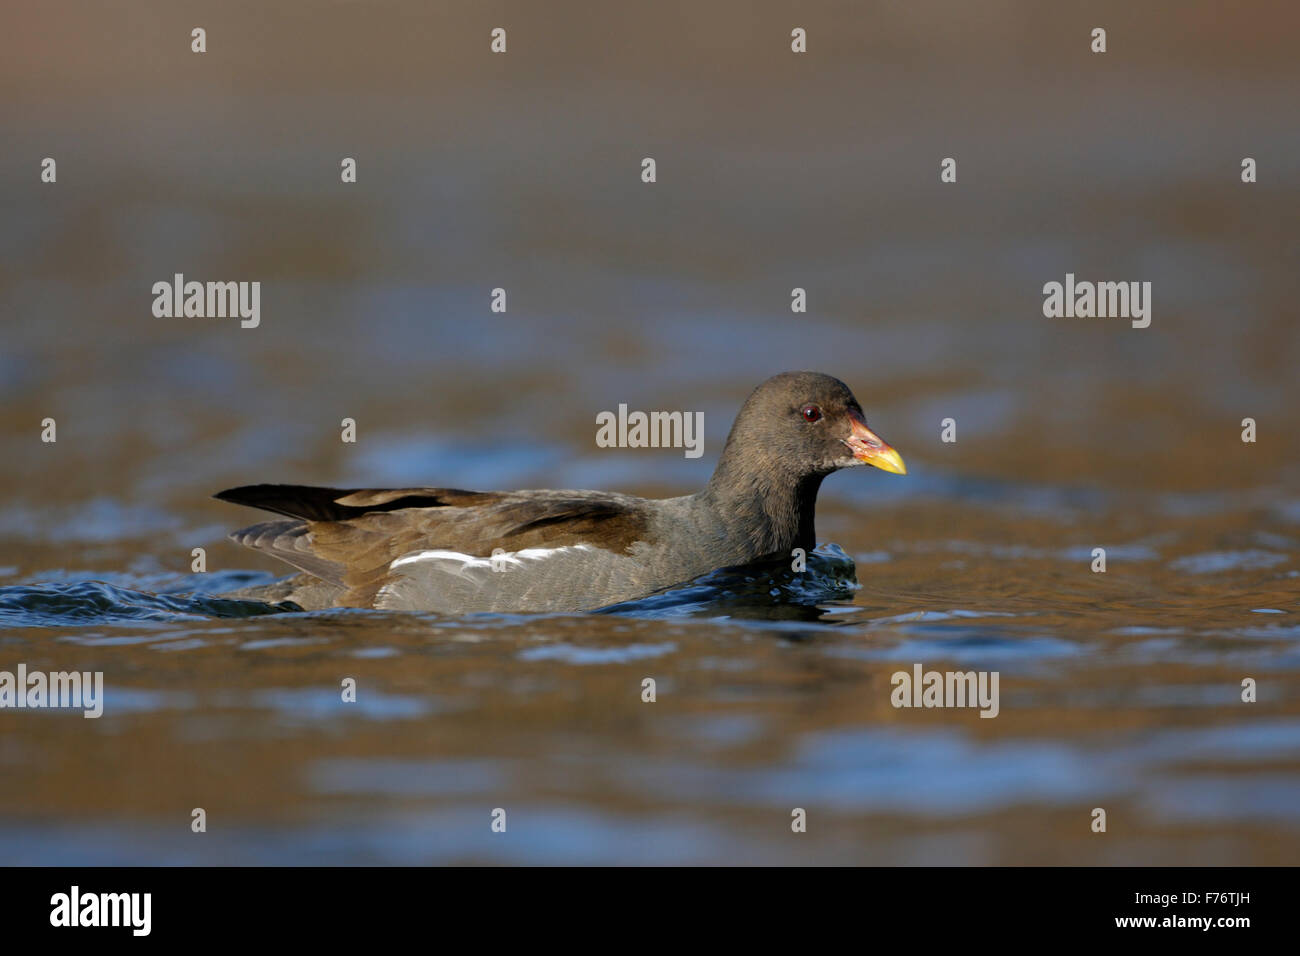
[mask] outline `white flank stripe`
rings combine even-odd
[[[459,574],[472,570],[492,570],[493,560],[515,566],[521,565],[526,561],[535,561],[570,552],[592,550],[592,545],[580,545],[555,548],[533,548],[499,554],[495,557],[478,557],[458,552],[443,550],[428,550],[408,553],[397,558],[389,566],[391,571],[408,565],[439,562],[459,565],[453,572]]]

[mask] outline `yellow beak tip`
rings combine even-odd
[[[892,449],[888,449],[865,459],[866,463],[890,473],[901,475],[907,475],[907,470],[905,464],[901,456]]]

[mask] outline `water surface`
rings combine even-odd
[[[1300,855],[1300,421],[1295,300],[1300,168],[1293,11],[1248,2],[1227,22],[1216,5],[1066,7],[810,4],[799,12],[814,44],[806,60],[790,56],[785,5],[722,2],[608,11],[589,5],[498,4],[513,38],[507,59],[487,57],[485,13],[412,4],[228,5],[156,12],[24,10],[1,42],[4,218],[0,222],[0,669],[104,671],[105,715],[0,710],[0,863],[1293,863]],[[784,368],[815,368],[843,377],[910,468],[905,479],[859,468],[825,482],[817,531],[856,563],[857,590],[719,581],[599,615],[447,617],[355,611],[297,613],[213,597],[284,571],[223,538],[255,515],[208,498],[221,488],[261,481],[373,486],[590,487],[666,496],[701,488],[747,390]],[[1065,276],[1153,282],[1153,325],[1043,318],[1041,286]],[[262,281],[262,324],[153,318],[151,284],[179,272],[198,279]],[[891,674],[914,666],[1000,672],[1000,715],[891,707]],[[596,448],[595,415],[619,407],[705,412],[705,454]],[[1109,26],[1113,51],[1101,60],[1086,51],[1094,16]],[[201,15],[212,41],[204,59],[179,42]],[[60,158],[56,187],[32,174],[44,155]],[[358,183],[338,182],[340,156],[358,157]],[[953,155],[959,183],[939,184],[939,160]],[[1259,183],[1238,180],[1245,155],[1259,159]],[[808,289],[809,312],[790,313],[791,288]],[[659,182],[639,182],[646,155],[659,159]],[[57,444],[38,441],[43,418],[58,420]],[[494,287],[508,289],[508,312],[488,311]],[[358,421],[357,444],[339,441],[341,419]],[[207,810],[208,833],[190,832],[193,808]],[[1108,833],[1090,831],[1094,807],[1108,811]],[[808,811],[807,833],[790,832],[794,807]],[[191,573],[192,549],[206,548],[207,573]],[[1258,442],[1239,441],[1245,417],[1257,420]],[[507,833],[490,831],[493,808],[507,810]],[[1242,679],[1257,681],[1258,702],[1241,702]]]

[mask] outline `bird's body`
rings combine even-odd
[[[902,472],[901,458],[867,429],[856,401],[843,383],[818,373],[787,373],[762,384],[741,409],[709,486],[696,495],[653,500],[600,491],[552,491],[478,492],[444,488],[336,489],[286,485],[257,485],[227,490],[216,497],[286,515],[232,534],[237,542],[280,558],[304,572],[272,595],[309,609],[336,606],[467,613],[486,611],[533,612],[590,610],[648,595],[723,567],[742,565],[816,544],[813,523],[817,490],[826,474],[852,464],[867,463]]]
[[[318,497],[317,519],[268,521],[236,533],[235,541],[284,559],[314,578],[285,596],[299,605],[369,607],[397,610],[498,611],[566,611],[590,609],[639,597],[719,567],[708,544],[721,544],[727,551],[723,564],[741,564],[759,556],[726,531],[716,513],[697,495],[656,501],[596,491],[528,491],[485,493],[429,488],[395,489],[380,492],[283,486],[254,486],[221,493],[224,499],[290,513]]]

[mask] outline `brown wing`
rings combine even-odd
[[[416,550],[439,549],[488,558],[497,547],[510,552],[532,547],[554,548],[581,543],[621,554],[646,535],[647,515],[643,499],[600,492],[542,491],[499,493],[432,488],[352,490],[261,484],[218,493],[220,499],[258,507],[304,520],[300,522],[272,522],[237,533],[235,539],[285,560],[297,567],[348,589],[339,603],[345,606],[371,606],[395,559]]]

